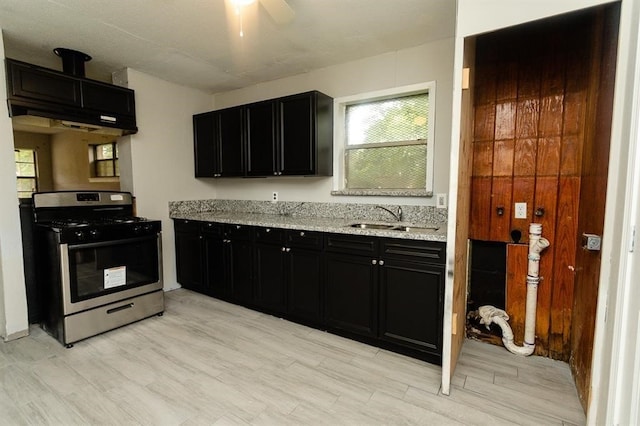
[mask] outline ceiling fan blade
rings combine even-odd
[[[260,0],[260,2],[265,9],[269,14],[274,21],[279,25],[283,25],[287,24],[293,20],[295,13],[285,0]]]

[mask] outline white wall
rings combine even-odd
[[[216,109],[312,90],[318,90],[334,98],[429,81],[436,81],[435,150],[434,193],[447,193],[448,189],[452,82],[453,58],[453,38],[441,40],[415,47],[312,71],[307,73],[215,95],[214,102]],[[421,205],[435,205],[435,198],[362,197],[331,196],[332,178],[267,178],[263,179],[225,179],[216,181],[217,197],[223,199],[239,199],[268,200],[272,191],[278,191],[282,201],[309,201],[343,203],[379,203]]]
[[[150,219],[162,220],[163,236],[164,281],[165,289],[172,289],[180,286],[176,283],[173,225],[169,217],[168,202],[177,200],[208,199],[217,197],[213,182],[194,179],[194,168],[192,114],[212,109],[210,94],[164,81],[137,71],[127,69],[128,87],[135,90],[138,133],[119,140],[119,147],[122,190],[131,191],[136,198],[137,214]]]
[[[5,339],[16,338],[28,334],[28,319],[25,284],[23,266],[22,246],[19,215],[14,157],[14,147],[12,123],[8,115],[7,103],[4,101],[7,97],[5,84],[0,84],[0,115],[0,197],[3,201],[0,205],[0,335]],[[6,81],[5,68],[2,64],[0,68],[0,82]],[[0,58],[4,58],[4,45],[0,29]]]

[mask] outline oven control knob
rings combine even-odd
[[[85,239],[85,236],[83,231],[78,231],[80,230],[76,231],[75,231],[74,235],[78,241],[81,241]]]
[[[90,236],[94,239],[98,238],[100,234],[99,230],[95,229],[93,229],[89,231]]]
[[[148,232],[152,231],[153,227],[152,224],[145,224],[144,226],[143,224],[143,229],[147,232]]]

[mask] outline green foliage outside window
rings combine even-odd
[[[348,105],[346,109],[346,126],[347,140],[345,164],[345,184],[348,189],[424,189],[426,185],[426,165],[429,103],[428,92],[416,95],[412,95],[357,104]]]

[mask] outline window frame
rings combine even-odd
[[[117,141],[111,141],[113,142],[98,143],[90,145],[91,149],[91,156],[92,174],[91,178],[100,179],[119,179],[120,173],[116,174],[117,169],[116,167],[116,163],[119,159],[119,154],[117,145]],[[113,157],[109,159],[98,159],[98,148],[105,145],[111,145],[112,149]],[[105,162],[111,163],[112,175],[104,176],[98,174],[98,164]]]
[[[27,163],[23,162],[14,161],[15,164],[33,164],[34,168],[34,176],[17,176],[16,172],[16,188],[19,199],[19,193],[23,193],[26,191],[20,191],[18,181],[26,179],[32,180],[35,182],[34,189],[31,194],[38,191],[39,185],[38,169],[36,149],[30,148],[14,148],[14,152],[17,151],[30,151],[32,155],[32,162]]]
[[[334,99],[334,168],[336,172],[334,174],[332,195],[394,196],[413,196],[432,197],[433,193],[435,141],[435,125],[436,81],[421,83],[362,93]],[[346,184],[346,154],[349,149],[370,149],[392,146],[422,145],[422,142],[406,141],[371,144],[365,144],[365,146],[347,147],[346,114],[347,106],[360,103],[365,103],[414,95],[428,92],[428,105],[426,151],[426,176],[424,189],[347,189]]]

